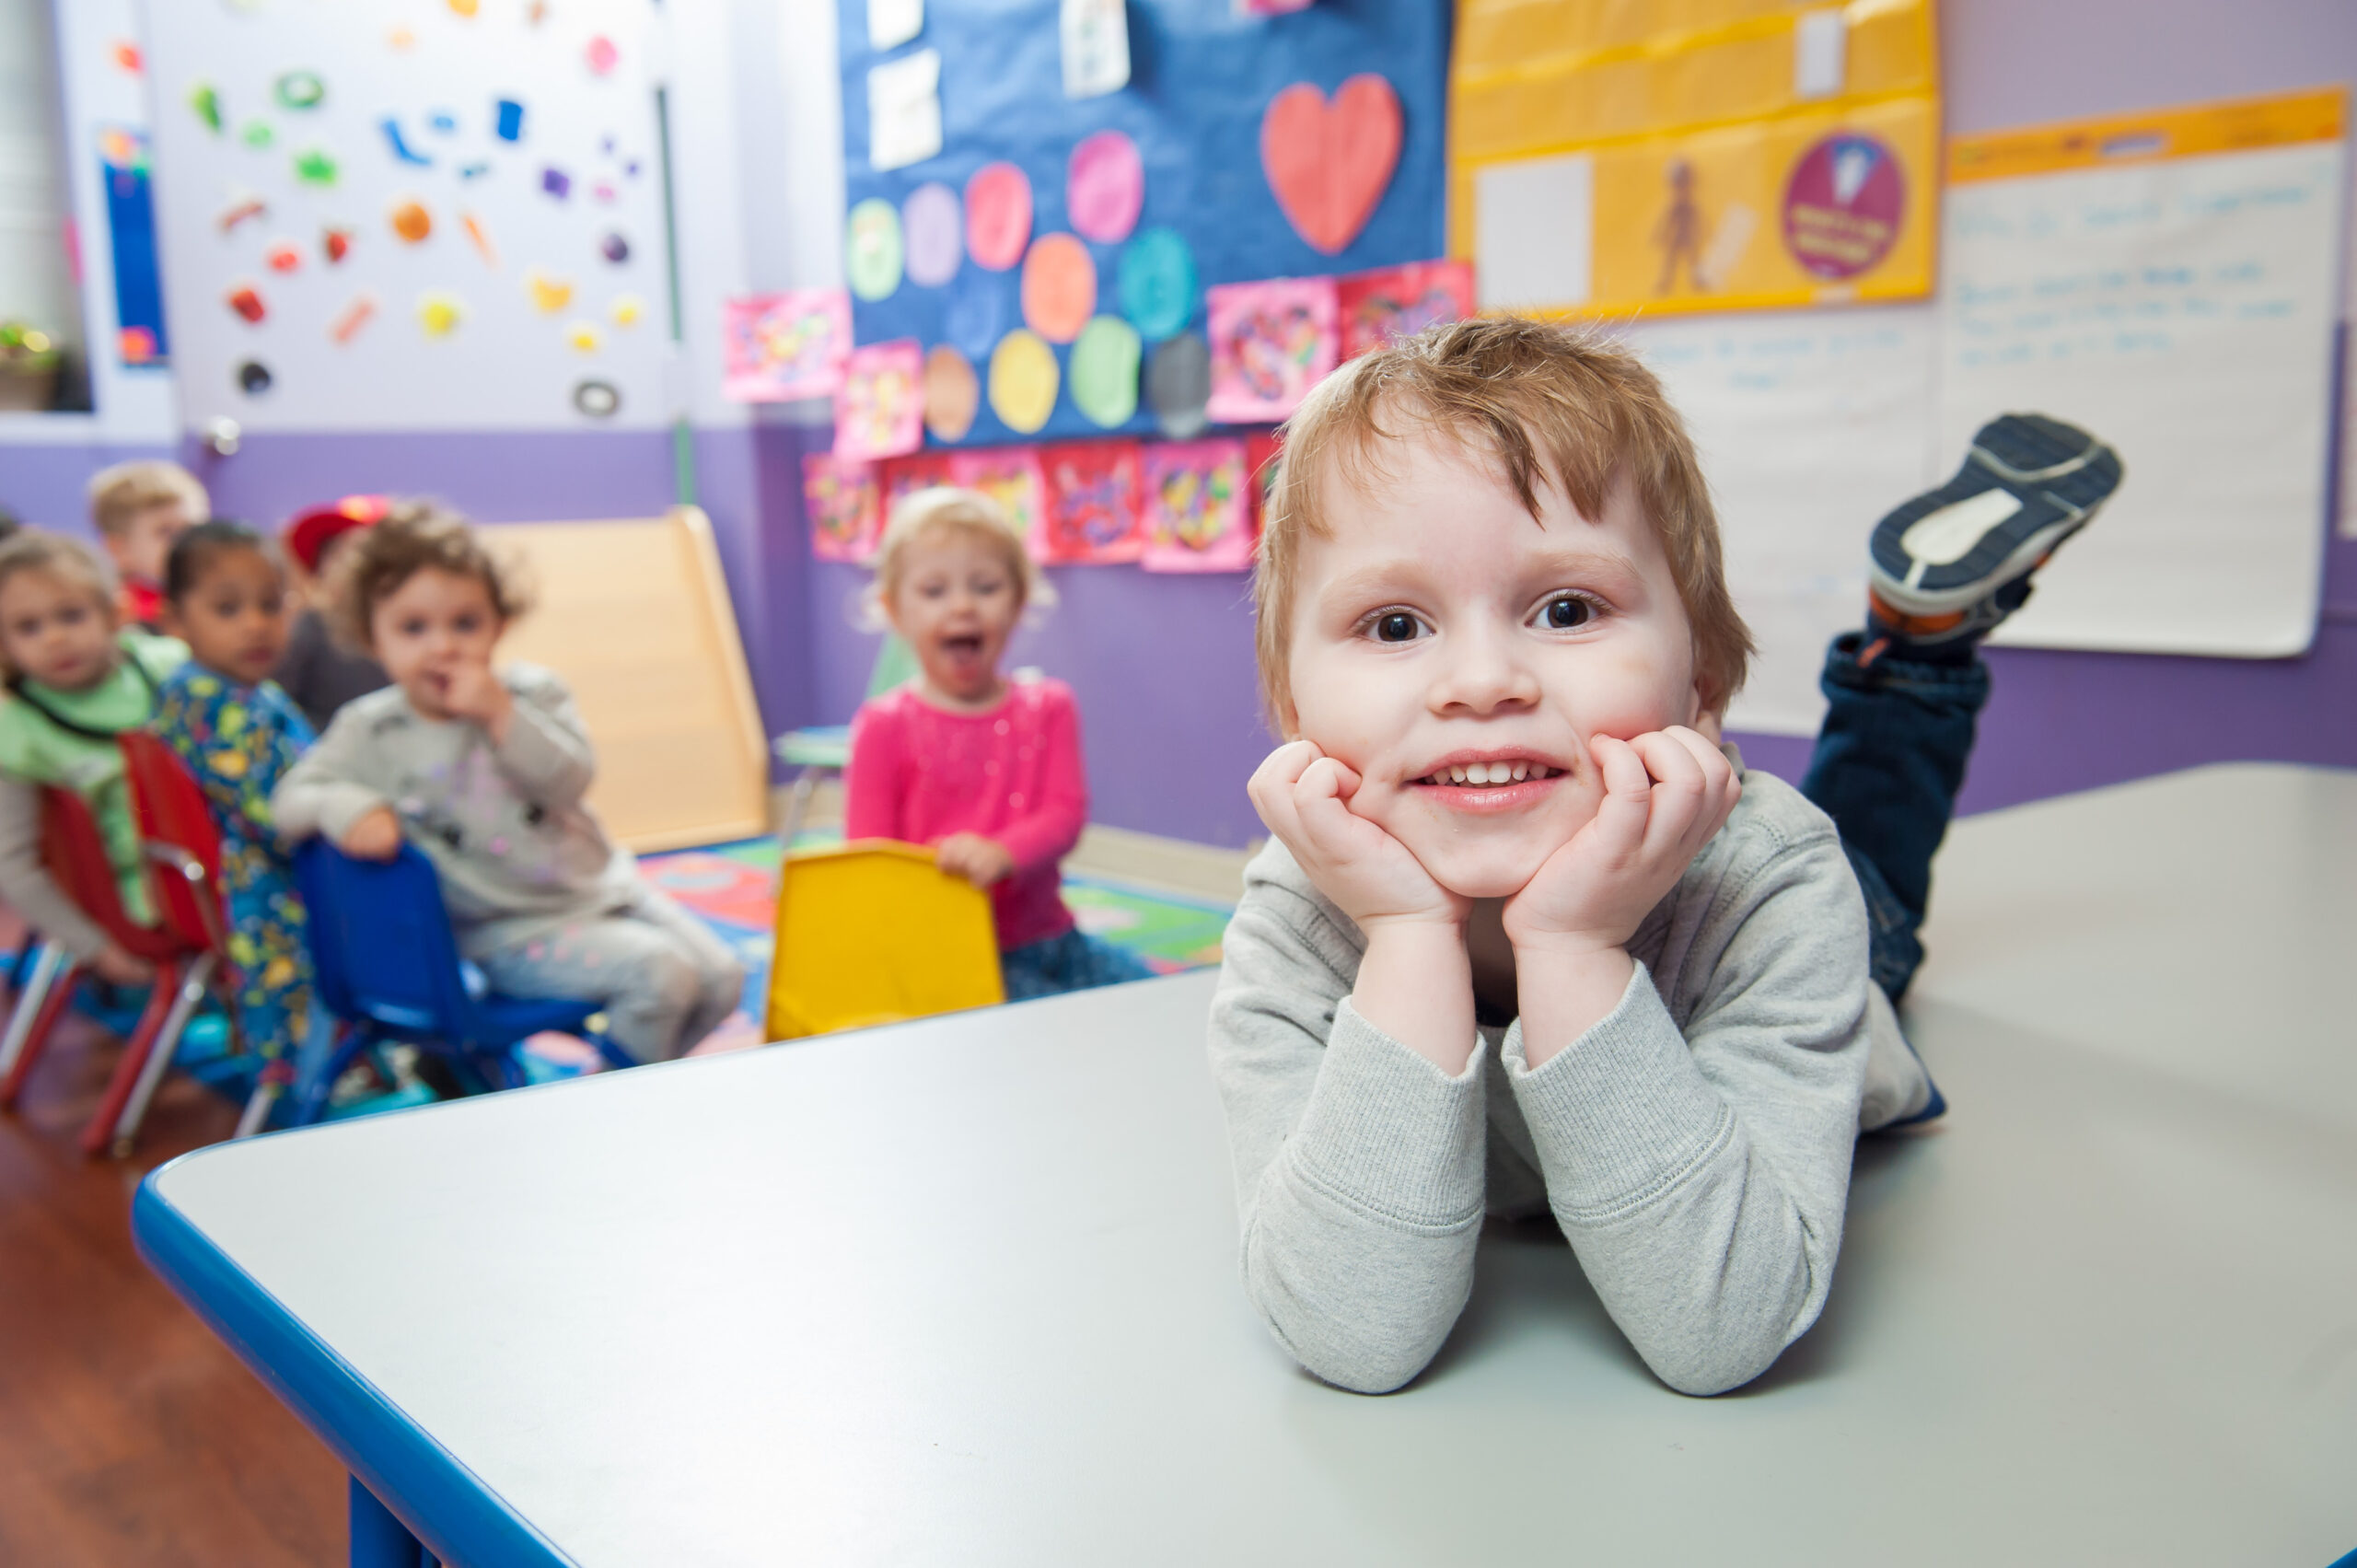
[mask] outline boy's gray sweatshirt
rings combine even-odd
[[[568,690],[552,671],[518,663],[498,672],[516,701],[505,740],[494,748],[485,728],[469,721],[434,721],[422,716],[397,685],[351,700],[273,792],[271,807],[281,836],[290,842],[318,832],[338,841],[369,810],[387,806],[398,815],[405,837],[434,862],[463,954],[471,958],[630,905],[637,887],[634,860],[610,842],[583,799],[595,772],[594,752]]]
[[[1862,1120],[1875,1126],[1929,1100],[1929,1084],[1900,1037],[1890,1005],[1869,981],[1864,903],[1830,819],[1781,780],[1751,772],[1731,818],[1630,940],[1637,970],[1616,1010],[1535,1071],[1527,1064],[1519,1022],[1484,1040],[1457,1077],[1368,1024],[1349,1003],[1365,941],[1274,840],[1249,865],[1211,1015],[1210,1051],[1236,1162],[1245,1288],[1278,1339],[1311,1372],[1347,1389],[1385,1392],[1411,1380],[1439,1349],[1469,1297],[1483,1213],[1552,1213],[1612,1318],[1659,1377],[1688,1394],[1719,1393],[1755,1378],[1818,1317],[1840,1243],[1854,1139]]]

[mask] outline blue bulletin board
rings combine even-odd
[[[848,207],[877,198],[899,210],[920,186],[939,182],[962,194],[974,172],[997,160],[1016,165],[1031,182],[1034,238],[1071,231],[1065,178],[1072,149],[1095,132],[1120,131],[1135,142],[1144,171],[1143,206],[1133,233],[1119,243],[1084,242],[1097,270],[1098,315],[1119,314],[1117,280],[1123,250],[1151,230],[1174,230],[1190,253],[1198,285],[1186,331],[1203,331],[1202,286],[1265,279],[1336,274],[1443,255],[1445,92],[1451,13],[1446,0],[1318,0],[1305,9],[1275,16],[1241,15],[1235,0],[1128,0],[1129,85],[1101,97],[1065,97],[1058,0],[925,0],[921,31],[888,50],[870,48],[869,0],[840,0]],[[1283,212],[1261,165],[1262,118],[1282,88],[1306,82],[1328,96],[1364,72],[1385,76],[1398,98],[1402,130],[1396,168],[1364,227],[1335,254],[1314,249]],[[902,338],[957,347],[986,384],[992,350],[1023,322],[1021,266],[993,272],[965,255],[946,283],[927,287],[904,276],[886,297],[853,300],[854,340],[862,345]],[[939,55],[940,152],[908,166],[877,171],[870,161],[869,70],[932,50]],[[1153,433],[1156,423],[1143,399],[1132,419],[1109,427],[1086,416],[1073,400],[1070,344],[1055,344],[1060,388],[1044,427],[1020,434],[1000,421],[986,394],[960,447],[1051,438]]]

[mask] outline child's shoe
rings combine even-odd
[[[1945,485],[1906,502],[1878,523],[1870,541],[1870,630],[1919,649],[1976,637],[1995,627],[2030,597],[2029,575],[2092,518],[2120,483],[2124,468],[2113,448],[2074,426],[2038,414],[2007,414],[1981,427],[1959,472]]]

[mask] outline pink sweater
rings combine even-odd
[[[1015,858],[1016,870],[989,889],[1002,951],[1061,935],[1075,923],[1061,898],[1058,862],[1074,846],[1086,819],[1087,798],[1076,708],[1070,688],[1058,680],[1015,683],[1004,702],[986,713],[965,714],[940,711],[905,686],[865,703],[853,721],[846,788],[845,830],[847,838],[885,837],[929,846],[956,832],[979,833],[1001,843]]]

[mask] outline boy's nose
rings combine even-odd
[[[1504,707],[1525,706],[1537,703],[1538,692],[1536,678],[1526,663],[1517,656],[1511,639],[1479,633],[1459,633],[1446,651],[1431,696],[1435,711],[1454,711],[1485,714]]]

